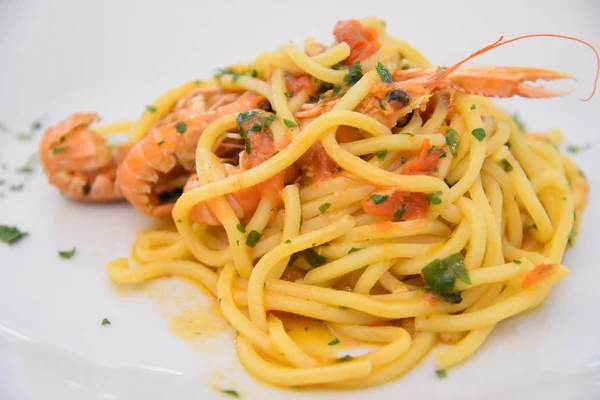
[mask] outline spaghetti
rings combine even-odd
[[[164,276],[183,276],[200,282],[218,299],[222,313],[237,334],[236,347],[241,364],[253,375],[273,385],[293,387],[320,385],[342,388],[368,387],[394,380],[417,365],[439,342],[452,345],[434,354],[440,371],[462,362],[478,350],[499,322],[537,307],[569,270],[560,263],[566,247],[572,244],[589,189],[584,176],[568,158],[557,151],[561,133],[530,134],[487,98],[471,94],[541,97],[559,94],[523,85],[522,80],[533,75],[517,77],[517,69],[463,70],[456,67],[433,69],[425,58],[406,42],[387,35],[379,19],[341,21],[335,28],[338,43],[328,48],[309,39],[303,50],[291,43],[259,56],[252,62],[231,67],[203,86],[238,92],[252,91],[266,98],[275,114],[264,111],[225,114],[207,126],[196,145],[195,163],[198,184],[179,197],[172,211],[172,223],[165,222],[141,233],[133,246],[133,257],[139,266],[131,269],[125,258],[107,264],[109,278],[118,283],[137,283]],[[378,348],[358,356],[321,354],[293,340],[285,328],[289,314],[324,321],[336,335]],[[139,142],[176,101],[196,85],[191,82],[167,92],[155,102],[162,114],[145,114],[131,127],[130,142]],[[213,150],[224,132],[238,134],[246,143],[240,159],[241,173],[231,175]],[[258,186],[260,197],[252,214],[241,216],[229,195]],[[499,72],[515,93],[487,93],[486,81]],[[203,223],[190,217],[199,206],[215,223]],[[567,76],[539,69],[542,78],[550,79]],[[252,157],[262,152],[270,154],[252,165]],[[272,195],[267,182],[283,183]]]

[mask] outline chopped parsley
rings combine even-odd
[[[391,74],[387,67],[380,62],[378,62],[376,68],[376,70],[382,82],[387,83],[391,83],[393,82]]]
[[[242,225],[238,223],[237,226],[237,230],[242,233],[245,233],[246,231],[245,227]]]
[[[440,196],[443,193],[440,191],[433,193],[427,195],[429,203],[430,204],[434,205],[438,205],[442,203]]]
[[[351,254],[358,251],[362,250],[364,248],[360,248],[352,247],[348,252],[347,254]]]
[[[522,262],[522,261],[515,259],[511,262],[513,262],[513,263],[518,265],[523,263]]]
[[[231,397],[237,398],[241,398],[240,394],[235,390],[231,389],[219,389],[220,392]]]
[[[58,254],[60,258],[64,259],[68,259],[72,258],[76,251],[76,247],[74,247],[70,250],[64,251],[58,251]]]
[[[446,135],[445,137],[446,143],[451,153],[455,158],[456,156],[458,151],[459,141],[459,136],[458,132],[451,128],[450,128],[446,131]]]
[[[376,153],[377,158],[380,160],[386,159],[385,158],[387,154],[387,150],[383,150],[381,151]]]
[[[483,128],[475,128],[471,133],[474,137],[475,135],[475,139],[479,140],[481,142],[484,138],[485,140],[485,130],[484,132]]]
[[[51,154],[58,154],[62,152],[68,148],[67,146],[59,146],[57,147],[53,147],[51,152],[53,153]]]
[[[525,125],[517,113],[516,115],[516,113],[512,115],[512,118],[516,126],[522,131],[523,131],[526,129]]]
[[[350,355],[346,355],[342,357],[335,360],[336,363],[347,362],[354,360],[352,359],[354,358]]]
[[[447,377],[447,374],[445,369],[439,369],[435,371],[438,378],[442,379]]]
[[[304,253],[304,257],[305,259],[312,268],[316,268],[321,266],[327,263],[327,259],[319,254],[315,251],[312,249],[307,249]]]
[[[233,84],[234,83],[238,80],[241,75],[241,74],[237,72],[233,74],[232,77],[231,83]]]
[[[283,243],[288,244],[292,243],[293,242],[289,239],[288,239]]]
[[[369,200],[371,200],[377,205],[383,202],[389,198],[389,196],[388,195],[384,195],[374,194],[369,197]]]
[[[381,110],[385,110],[386,109],[384,104],[382,100],[378,99],[378,103]]]
[[[440,295],[448,295],[453,296],[453,290],[457,278],[465,283],[470,284],[471,282],[468,272],[464,264],[464,259],[460,253],[456,253],[445,258],[434,260],[422,269],[423,278],[429,290],[435,294]],[[452,296],[448,299],[452,300]]]
[[[147,111],[151,113],[155,113],[157,110],[156,106],[152,105],[146,105],[145,107]]]
[[[333,88],[332,92],[332,96],[336,96],[340,91],[342,87],[343,86],[337,85],[336,84]]]
[[[340,340],[337,338],[335,338],[335,339],[329,342],[328,344],[329,346],[336,345],[340,343]]]
[[[513,171],[513,167],[508,160],[504,159],[503,158],[500,162],[500,164],[503,168],[505,172],[509,172]]]
[[[285,92],[284,95],[288,98],[289,98],[293,97],[294,93],[293,91],[288,91],[290,92]]]
[[[297,124],[292,121],[289,120],[284,118],[284,124],[289,128],[296,128],[297,126]]]
[[[351,86],[352,86],[358,82],[363,76],[363,74],[361,66],[360,61],[357,61],[351,65],[348,71],[347,79],[347,83]]]
[[[274,114],[272,114],[268,116],[263,118],[262,120],[264,129],[267,130],[275,119],[276,119],[276,115]]]
[[[570,145],[566,146],[566,150],[570,153],[575,154],[579,153],[579,152],[591,149],[592,146],[588,143],[588,144],[580,146],[576,145]]]
[[[322,204],[319,207],[319,209],[321,213],[325,213],[331,206],[331,203],[327,202]]]
[[[0,225],[0,241],[5,242],[3,243],[11,244],[15,243],[29,234],[21,231],[15,226]]]
[[[250,130],[252,132],[260,132],[262,129],[260,125],[255,122],[251,125]]]
[[[111,325],[111,322],[106,318],[105,318],[101,321],[101,325]]]
[[[250,247],[254,248],[257,242],[261,239],[262,236],[263,235],[255,230],[252,230],[248,235],[246,240],[246,244]]]
[[[486,138],[486,134],[484,129],[482,128],[476,128],[471,132],[474,137],[479,141],[481,141]]]
[[[406,212],[408,207],[405,203],[402,207],[395,211],[394,215],[393,216],[395,219],[402,220]]]
[[[164,144],[165,142],[166,141],[162,140],[158,142],[157,145],[160,146]]]
[[[180,134],[184,134],[187,130],[187,123],[183,121],[178,121],[175,125],[175,127],[176,131]]]
[[[475,104],[473,104],[470,108],[471,110],[475,110],[476,108]]]
[[[41,118],[36,120],[35,120],[31,123],[29,132],[25,133],[18,133],[16,137],[20,140],[25,141],[32,139],[35,134],[41,129],[43,124]]]

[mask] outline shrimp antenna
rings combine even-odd
[[[597,89],[599,74],[600,76],[600,54],[596,48],[591,44],[579,38],[557,34],[530,34],[521,36],[510,39],[504,40],[503,35],[495,42],[480,49],[471,54],[462,60],[444,70],[440,75],[436,76],[432,84],[435,84],[453,72],[459,67],[468,61],[480,55],[498,47],[523,39],[535,37],[553,37],[576,41],[585,45],[594,51],[597,62],[593,90],[589,97],[581,99],[583,101],[589,101],[595,94]]]

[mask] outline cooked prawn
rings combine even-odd
[[[260,192],[258,187],[254,186],[249,188],[226,195],[226,199],[238,218],[242,219],[254,213],[260,201]],[[205,202],[193,207],[190,212],[189,217],[192,221],[204,223],[213,226],[220,226],[220,222]],[[188,180],[183,190],[185,192],[196,188],[201,185],[196,174],[192,174]],[[224,164],[227,177],[241,173],[239,168],[227,163]]]
[[[47,175],[49,183],[54,186],[71,199],[88,202],[102,202],[122,200],[123,196],[116,181],[116,167],[123,159],[130,146],[126,144],[119,146],[114,154],[111,148],[104,137],[88,128],[91,123],[101,120],[97,113],[76,113],[46,130],[40,142],[39,147],[40,160]]]
[[[150,216],[161,217],[168,216],[173,206],[174,197],[181,193],[182,187],[168,186],[175,179],[187,178],[194,169],[196,145],[201,134],[210,123],[224,115],[258,108],[263,104],[264,98],[253,92],[240,93],[220,93],[216,99],[205,100],[203,93],[197,93],[186,101],[207,102],[195,110],[186,109],[176,109],[173,114],[166,117],[129,151],[117,170],[117,177],[123,194],[135,208]],[[195,100],[196,95],[201,97]]]

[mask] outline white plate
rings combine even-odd
[[[227,2],[132,2],[120,1],[84,2],[74,1],[0,2],[0,120],[17,130],[26,129],[32,120],[44,114],[53,122],[76,110],[98,110],[108,120],[133,118],[164,89],[193,78],[210,76],[212,69],[252,57],[291,39],[298,42],[310,35],[327,42],[336,19],[375,14],[387,20],[390,32],[413,43],[435,62],[445,66],[503,34],[509,37],[530,32],[559,32],[585,38],[600,46],[599,6],[596,0],[561,2],[534,1],[460,2],[345,1],[334,3],[320,1],[286,2],[253,1]],[[0,224],[16,224],[31,234],[15,246],[0,245],[0,399],[107,399],[222,398],[213,387],[235,388],[246,399],[273,398],[326,399],[338,393],[282,391],[262,386],[247,376],[234,357],[230,333],[212,334],[206,331],[191,342],[180,340],[168,330],[180,309],[168,299],[177,299],[189,305],[209,303],[188,284],[163,280],[139,290],[123,291],[111,285],[104,271],[104,262],[127,254],[135,233],[149,222],[125,204],[93,206],[71,203],[47,186],[40,172],[24,178],[11,172],[34,150],[34,143],[22,143],[0,134],[0,162],[9,165],[9,171],[0,171],[0,178],[15,183],[27,181],[21,193],[0,187]],[[568,71],[580,77],[575,96],[545,100],[512,99],[502,102],[511,110],[518,109],[525,122],[536,129],[564,127],[567,143],[591,144],[597,148],[574,156],[589,177],[592,190],[576,247],[568,252],[564,263],[572,267],[572,275],[557,287],[545,304],[535,312],[502,323],[478,353],[465,364],[450,371],[447,380],[436,379],[431,358],[397,382],[364,391],[342,393],[345,398],[447,398],[600,399],[600,322],[597,311],[599,274],[595,233],[600,220],[596,191],[600,186],[597,151],[599,98],[584,104],[577,99],[590,93],[595,62],[590,51],[577,43],[548,39],[535,39],[503,47],[476,60],[473,64],[536,65]],[[77,246],[77,255],[71,260],[59,260],[56,251]],[[99,325],[105,316],[113,325]]]

